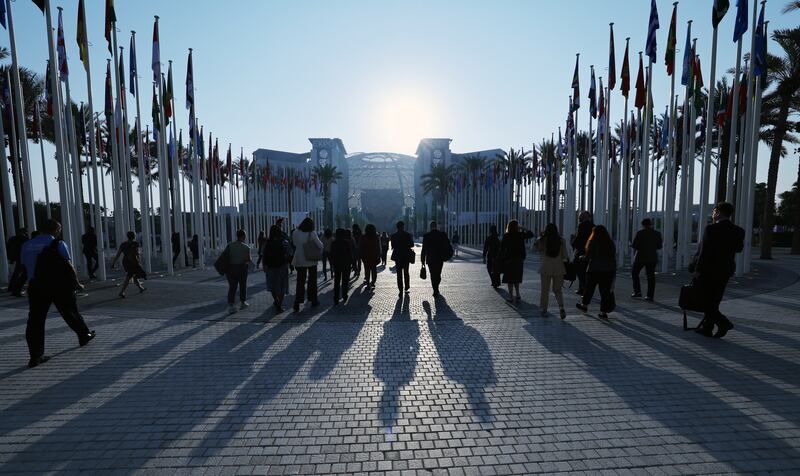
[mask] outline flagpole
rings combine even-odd
[[[588,189],[587,193],[588,209],[593,214],[595,214],[594,203],[594,188],[595,173],[594,169],[595,163],[592,152],[593,118],[591,108],[591,104],[590,102],[589,121],[588,119],[589,127],[587,167],[588,171]],[[591,77],[594,78],[594,65],[590,65]]]
[[[52,220],[51,202],[49,192],[49,186],[47,178],[47,170],[44,151],[41,124],[40,119],[41,115],[38,102],[36,102],[34,106],[35,112],[34,111],[35,116],[34,120],[37,124],[38,134],[38,140],[40,147],[40,153],[42,165],[42,173],[45,196],[47,218]]]
[[[118,131],[117,122],[119,120],[119,134],[113,134],[116,140],[115,150],[117,151],[118,182],[115,186],[121,199],[119,203],[120,209],[115,209],[115,216],[119,214],[123,228],[120,232],[121,240],[125,241],[122,237],[129,230],[134,230],[133,224],[129,222],[129,209],[132,205],[128,203],[128,189],[130,185],[130,174],[128,170],[130,162],[129,153],[126,145],[127,127],[125,127],[122,103],[125,92],[121,87],[116,31],[116,22],[113,21],[111,31],[112,35],[113,67],[116,93],[114,112],[114,122],[109,127],[109,131]],[[116,117],[119,110],[120,117]]]
[[[19,152],[17,133],[17,128],[14,119],[16,115],[15,110],[20,108],[15,106],[13,99],[7,106],[10,110],[8,111],[13,123],[10,128],[8,140],[9,142],[9,150],[11,158],[13,179],[16,198],[17,210],[17,217],[19,228],[26,228],[25,222],[26,220],[23,192],[25,188],[22,183],[23,179],[21,169],[22,165]],[[11,69],[6,69],[6,84],[11,85]]]
[[[121,71],[119,84],[118,97],[121,113],[121,123],[123,133],[120,134],[120,143],[124,156],[123,166],[125,179],[122,183],[125,196],[126,210],[125,217],[131,231],[136,231],[133,197],[133,186],[130,148],[129,139],[130,141],[129,133],[126,93],[124,81],[124,71],[122,62],[124,57],[124,47],[118,46],[119,56],[118,67]],[[116,27],[113,32],[115,45],[117,43],[116,36]]]
[[[3,215],[6,225],[4,232],[0,237],[4,237],[2,245],[5,251],[5,242],[16,234],[14,229],[15,225],[12,207],[11,182],[7,166],[5,166],[8,160],[5,145],[0,143],[0,163],[4,164],[0,168],[0,184],[2,184],[3,200]],[[4,136],[4,111],[0,109],[0,137]],[[7,279],[8,275],[7,271],[1,275],[3,279]],[[3,261],[3,265],[7,265],[7,261]]]
[[[176,110],[174,100],[174,90],[172,82],[172,60],[168,60],[168,81],[167,88],[171,93],[169,98],[172,114],[170,146],[173,152],[173,156],[169,164],[172,175],[173,224],[175,232],[179,234],[180,247],[179,254],[186,254],[182,244],[185,243],[185,234],[183,224],[184,213],[181,200],[182,194],[181,180],[179,163],[178,150],[176,142],[177,138]],[[177,260],[179,270],[184,268],[185,260],[180,258]]]
[[[710,79],[708,85],[708,92],[706,116],[706,123],[701,190],[700,203],[700,219],[698,229],[698,240],[702,239],[703,234],[707,220],[710,190],[711,155],[712,145],[714,117],[715,117],[715,92],[717,49],[718,26],[714,26],[712,36],[711,64],[710,69]]]
[[[11,5],[11,0],[4,0],[6,4],[6,13],[10,44],[10,50],[12,62],[10,74],[13,94],[15,103],[24,107],[15,107],[16,126],[20,136],[18,141],[21,161],[21,165],[25,191],[23,195],[25,213],[25,221],[30,231],[36,229],[36,221],[33,202],[32,184],[27,137],[27,132],[25,120],[24,101],[19,74],[19,67],[14,26]],[[48,39],[50,30],[48,28]],[[20,208],[23,204],[18,204]]]
[[[727,173],[726,202],[732,203],[734,199],[733,191],[734,181],[734,163],[736,152],[736,141],[738,128],[739,90],[739,80],[741,68],[742,40],[741,36],[737,44],[737,52],[734,79],[731,94],[733,94],[732,105],[731,130],[728,153],[728,168]]]
[[[145,270],[148,274],[152,272],[152,259],[151,236],[152,232],[150,226],[150,203],[148,195],[148,180],[146,176],[146,168],[150,166],[145,164],[144,155],[146,143],[143,139],[141,125],[140,91],[139,86],[138,66],[132,62],[128,65],[132,73],[137,72],[131,75],[132,84],[136,106],[136,122],[135,120],[137,143],[136,148],[137,152],[139,191],[142,233],[142,240],[145,265]],[[135,60],[135,38],[136,32],[131,29],[131,57]]]
[[[61,215],[62,229],[67,230],[71,230],[71,213],[69,209],[69,198],[67,192],[67,172],[65,160],[66,154],[63,142],[62,117],[62,111],[58,97],[59,88],[57,74],[50,74],[50,85],[54,95],[53,102],[59,106],[53,107],[54,121],[54,131],[56,150],[56,160],[58,165],[59,185],[59,192],[61,204]],[[46,27],[49,57],[51,67],[55,68],[57,64],[53,42],[51,34],[52,30],[52,22],[50,4],[50,0],[44,0],[45,7]]]

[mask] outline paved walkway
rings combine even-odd
[[[99,337],[84,349],[56,314],[50,316],[46,345],[53,360],[35,369],[26,369],[25,302],[2,295],[0,304],[0,473],[44,472],[282,474],[380,473],[393,474],[521,474],[561,472],[667,474],[800,472],[800,259],[783,256],[779,262],[757,262],[753,276],[734,281],[722,308],[737,326],[724,340],[713,340],[682,330],[676,295],[687,275],[660,275],[655,305],[629,299],[630,283],[622,273],[617,284],[618,310],[607,323],[595,318],[596,302],[585,316],[575,309],[575,294],[568,290],[568,318],[539,317],[536,262],[529,263],[521,304],[506,304],[504,292],[489,288],[484,268],[473,255],[445,265],[442,298],[434,299],[414,268],[411,296],[398,300],[392,271],[381,269],[374,293],[358,286],[347,305],[331,306],[331,284],[322,284],[321,307],[275,316],[260,273],[251,276],[251,308],[231,316],[225,315],[225,282],[210,271],[187,271],[180,276],[149,280],[147,293],[118,300],[116,283],[91,286],[79,304]]]

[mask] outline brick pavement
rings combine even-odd
[[[539,317],[536,262],[528,263],[521,304],[506,304],[504,292],[490,289],[482,264],[469,254],[445,267],[442,299],[434,299],[414,268],[411,296],[398,300],[392,271],[381,270],[375,293],[357,287],[347,305],[331,306],[331,286],[323,283],[320,307],[276,316],[264,289],[263,274],[251,275],[251,309],[229,316],[225,312],[225,283],[209,271],[188,271],[177,277],[149,280],[147,293],[118,300],[115,283],[92,286],[79,303],[98,338],[83,349],[57,315],[48,322],[47,347],[54,360],[28,371],[24,336],[25,302],[0,297],[0,473],[57,472],[236,474],[458,474],[607,473],[612,474],[799,473],[800,461],[800,260],[784,256],[779,262],[758,262],[755,275],[734,281],[722,308],[737,326],[723,341],[681,331],[675,296],[686,275],[660,275],[655,305],[628,299],[630,281],[621,273],[617,286],[619,308],[606,323],[574,309],[575,295],[568,292],[568,318]]]

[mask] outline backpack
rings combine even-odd
[[[71,263],[60,254],[59,249],[60,239],[54,239],[51,244],[44,248],[37,257],[34,274],[37,286],[47,290],[53,293],[69,293],[81,288],[79,280]]]

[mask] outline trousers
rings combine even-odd
[[[710,329],[722,322],[729,322],[728,318],[720,312],[719,307],[724,295],[729,277],[723,276],[701,275],[699,281],[705,300],[704,326]]]
[[[69,291],[52,292],[51,290],[44,289],[36,285],[35,281],[31,281],[28,288],[29,314],[26,329],[26,339],[31,359],[39,358],[44,354],[45,346],[45,323],[51,304],[55,305],[59,313],[70,328],[79,336],[86,336],[90,331],[78,309],[75,294]]]
[[[396,267],[395,267],[397,279],[397,283],[399,291],[408,290],[410,286],[409,263],[396,262]]]
[[[228,291],[228,304],[234,304],[237,287],[238,286],[240,302],[245,302],[247,298],[247,288],[248,266],[247,264],[231,264],[226,274],[229,286]]]
[[[431,284],[434,292],[438,293],[440,284],[442,279],[443,262],[432,262],[430,261],[426,263],[429,271]]]
[[[334,284],[334,302],[338,303],[340,296],[345,297],[348,295],[351,266],[347,266],[342,269],[334,268],[333,274]]]
[[[632,269],[633,291],[637,294],[641,294],[640,273],[643,267],[645,269],[647,282],[647,297],[652,299],[654,297],[655,283],[655,269],[656,263],[646,263],[634,262]]]
[[[297,272],[296,291],[295,303],[297,304],[305,302],[306,291],[309,302],[315,303],[318,301],[317,292],[317,267],[316,265],[308,267],[296,267]]]
[[[599,287],[601,300],[600,308],[602,312],[611,312],[611,300],[612,286],[614,278],[614,271],[595,271],[586,273],[586,286],[584,290],[582,303],[587,306],[591,301],[596,287]]]
[[[550,291],[551,287],[560,309],[564,309],[563,292],[563,284],[564,280],[563,275],[556,275],[540,274],[541,282],[540,307],[542,311],[546,311],[548,308]]]

